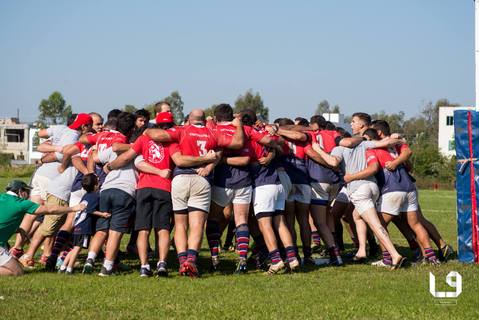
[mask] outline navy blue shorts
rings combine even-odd
[[[170,193],[160,189],[150,188],[144,188],[136,190],[136,203],[138,204],[136,207],[135,230],[149,230],[152,228],[162,230],[171,230],[171,219],[173,212],[173,206],[171,203],[171,195]]]
[[[135,212],[135,199],[129,194],[119,189],[112,188],[100,192],[100,211],[111,213],[111,217],[106,219],[99,217],[96,224],[96,231],[106,230],[110,229],[117,232],[126,233],[130,230],[130,222]]]

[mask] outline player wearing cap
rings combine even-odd
[[[145,172],[140,170],[136,193],[136,204],[135,231],[138,231],[137,246],[141,264],[140,271],[140,276],[144,277],[148,277],[153,274],[148,261],[148,244],[150,232],[153,227],[158,236],[158,242],[157,244],[159,260],[157,266],[157,276],[168,276],[166,261],[170,241],[169,237],[171,228],[170,221],[172,214],[171,193],[171,172],[173,168],[173,163],[170,158],[172,144],[155,142],[148,135],[142,135],[130,146],[132,147],[106,166],[111,170],[123,167],[135,159],[135,164],[141,162],[145,162],[154,168],[158,172],[154,173]],[[174,126],[173,115],[169,112],[159,112],[156,118],[156,122],[157,126],[165,130]]]
[[[183,127],[173,128],[167,131],[160,129],[149,129],[144,132],[157,142],[178,142],[178,151],[171,154],[179,153],[184,156],[191,157],[188,161],[175,162],[176,166],[173,173],[172,190],[172,199],[175,223],[175,242],[180,264],[180,273],[195,277],[199,275],[196,262],[202,239],[206,218],[210,208],[211,196],[211,187],[210,183],[212,171],[214,167],[213,162],[204,167],[200,166],[205,163],[209,163],[211,159],[204,159],[202,164],[200,159],[220,148],[226,147],[240,149],[243,145],[243,130],[241,122],[236,120],[232,123],[237,127],[233,137],[218,135],[210,129],[205,126],[205,115],[201,109],[193,109],[189,116],[190,124]],[[189,234],[186,233],[189,228]]]
[[[75,143],[82,132],[86,132],[91,128],[92,122],[91,115],[81,113],[79,114],[74,114],[67,120],[67,126],[63,125],[56,125],[39,131],[37,135],[41,138],[49,138],[49,141],[41,144],[37,147],[39,152],[48,153],[41,158],[50,157],[52,162],[42,164],[35,172],[31,182],[33,189],[31,192],[31,200],[42,205],[47,197],[47,186],[52,179],[59,175],[58,167],[63,155],[61,152],[64,146]],[[17,236],[15,244],[11,251],[14,256],[19,257],[23,254],[23,242],[21,237]],[[34,221],[37,217],[26,215],[22,223],[21,227],[29,233]]]
[[[2,213],[0,216],[0,276],[17,276],[23,273],[22,267],[9,253],[7,249],[7,242],[12,235],[18,231],[24,237],[28,237],[26,231],[18,228],[25,214],[38,215],[60,215],[85,209],[83,204],[72,207],[68,207],[56,205],[41,205],[28,200],[30,192],[32,188],[22,181],[17,180],[13,180],[6,187],[6,193],[0,195],[0,206],[2,209]]]

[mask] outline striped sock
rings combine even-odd
[[[217,257],[219,254],[220,240],[221,235],[220,232],[220,226],[217,221],[212,220],[208,220],[207,222],[206,229],[206,235],[211,255],[212,258]]]
[[[51,253],[50,257],[54,258],[58,257],[58,256],[69,240],[72,233],[62,230],[60,231],[59,231],[55,239],[55,240]]]
[[[240,259],[246,259],[247,257],[248,250],[249,244],[249,229],[247,224],[242,224],[236,227],[236,235],[237,249],[239,253]]]
[[[339,250],[336,246],[332,246],[328,249],[330,257],[335,257],[340,256],[340,252]]]
[[[294,246],[290,246],[285,248],[286,254],[286,258],[288,262],[289,263],[295,260],[296,258],[296,250]]]
[[[431,248],[425,248],[424,250],[425,254],[425,258],[429,261],[436,261],[437,259],[437,258],[433,249]]]
[[[392,265],[392,258],[389,252],[385,250],[385,251],[382,252],[383,259],[383,263],[387,265]]]
[[[321,245],[321,241],[319,232],[317,231],[313,231],[312,234],[312,240],[314,245],[319,246]]]
[[[181,266],[182,266],[187,259],[187,252],[181,252],[177,254],[178,259],[180,267]]]
[[[187,256],[187,261],[191,262],[196,263],[196,262],[198,255],[198,251],[192,249],[188,249]]]
[[[278,249],[272,250],[274,251],[269,252],[270,260],[271,258],[271,263],[274,264],[280,263],[282,261],[280,255],[280,253]]]

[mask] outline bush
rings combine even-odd
[[[0,153],[0,166],[8,166],[10,165],[10,161],[14,158],[12,153]]]
[[[3,165],[1,166],[0,167],[0,178],[28,178],[32,176],[35,170],[35,165],[25,165],[17,167],[13,167],[9,165]]]

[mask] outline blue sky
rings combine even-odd
[[[304,116],[311,116],[320,100],[327,99],[332,104],[339,104],[346,115],[358,111],[376,112],[382,110],[389,112],[405,111],[408,116],[416,115],[425,102],[442,98],[465,105],[474,105],[474,3],[468,0],[338,1],[128,1],[27,1],[2,0],[0,4],[0,117],[15,116],[18,107],[22,121],[33,121],[38,116],[38,103],[56,90],[60,91],[76,112],[98,111],[104,114],[111,108],[132,104],[142,106],[165,97],[173,90],[178,90],[182,96],[186,111],[196,107],[207,107],[215,103],[226,102],[233,104],[238,95],[249,89],[260,92],[266,105],[270,108],[270,118]]]

